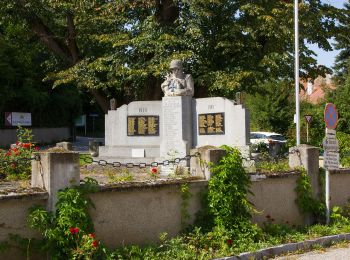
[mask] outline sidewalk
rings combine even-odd
[[[291,255],[282,257],[278,257],[274,259],[281,260],[329,260],[327,259],[336,260],[341,260],[350,259],[350,243],[345,244],[347,245],[340,245],[345,247],[337,248],[327,248],[309,252],[303,254],[297,255]]]

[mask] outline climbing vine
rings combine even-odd
[[[320,200],[314,198],[312,193],[312,189],[309,177],[308,176],[305,169],[301,167],[299,177],[297,181],[297,185],[295,190],[297,194],[297,197],[296,202],[300,210],[304,213],[309,213],[313,214],[317,216],[321,216],[324,215],[325,210],[324,205]]]
[[[192,196],[192,195],[190,192],[188,183],[185,183],[180,186],[181,196],[182,201],[181,204],[181,224],[182,228],[185,228],[190,217],[190,215],[188,211],[189,203],[189,201]]]

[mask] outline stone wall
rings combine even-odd
[[[71,138],[71,135],[69,127],[60,127],[58,128],[31,128],[32,132],[34,136],[34,141],[37,143],[52,143],[64,140]],[[8,147],[13,143],[17,142],[16,129],[0,129],[0,147]]]

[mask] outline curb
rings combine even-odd
[[[284,254],[294,252],[300,250],[304,250],[309,249],[313,246],[317,245],[326,246],[324,247],[331,245],[332,242],[338,242],[346,240],[350,240],[350,233],[343,234],[321,237],[316,239],[308,240],[301,242],[295,243],[283,244],[278,246],[262,249],[255,252],[248,252],[242,253],[237,256],[233,256],[221,258],[217,258],[216,260],[244,260],[259,259],[263,259],[275,257]]]

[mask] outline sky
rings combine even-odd
[[[338,50],[330,51],[331,52],[326,52],[318,48],[317,45],[309,45],[312,50],[317,54],[317,58],[318,64],[322,65],[326,65],[328,67],[332,67],[334,63],[335,59],[335,58],[339,52]],[[322,2],[330,4],[338,8],[343,8],[344,3],[348,1],[346,0],[323,0]]]

